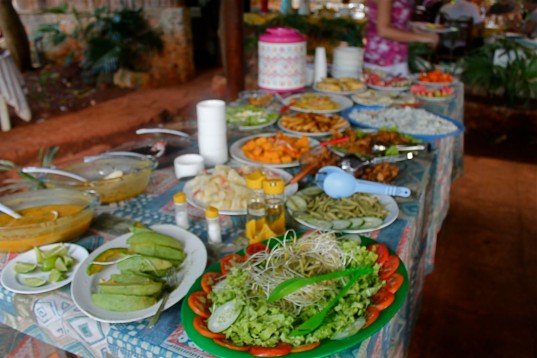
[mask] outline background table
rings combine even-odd
[[[371,232],[370,237],[387,245],[399,255],[409,272],[409,293],[401,310],[381,331],[351,349],[339,353],[339,357],[404,356],[410,340],[412,328],[418,312],[425,275],[433,269],[436,237],[449,206],[449,193],[455,160],[463,142],[457,147],[458,138],[447,138],[433,142],[434,151],[415,160],[401,163],[401,171],[395,184],[410,187],[414,194],[411,198],[397,200],[400,210],[399,218],[391,225],[384,229]],[[69,285],[62,289],[38,295],[26,295],[14,294],[0,287],[0,322],[58,347],[85,357],[105,357],[108,353],[122,357],[211,357],[206,353],[201,351],[187,336],[181,323],[180,306],[183,301],[164,312],[154,329],[146,329],[148,320],[122,324],[109,324],[97,322],[81,313],[71,300]],[[101,207],[101,214],[92,224],[90,231],[83,237],[75,242],[91,250],[127,231],[129,226],[136,221],[148,225],[174,222],[172,197],[176,192],[181,191],[185,181],[177,181],[171,168],[156,171],[145,193],[133,199],[119,203]],[[221,216],[224,242],[229,245],[221,247],[213,258],[239,248],[231,241],[244,226],[244,217]],[[206,230],[203,212],[190,206],[191,230],[206,242]],[[458,87],[456,99],[449,103],[433,105],[444,114],[454,114],[462,108],[462,87]],[[17,254],[0,254],[0,268],[4,267]]]

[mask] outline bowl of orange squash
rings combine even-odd
[[[299,165],[299,160],[303,154],[311,150],[312,147],[319,145],[318,141],[312,138],[305,136],[288,135],[281,132],[275,133],[265,133],[246,137],[239,140],[232,144],[230,151],[232,158],[242,163],[281,168],[287,168]]]

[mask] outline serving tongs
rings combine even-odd
[[[376,165],[382,163],[392,163],[412,159],[415,155],[411,152],[395,156],[375,157],[371,159],[363,159],[356,155],[352,154],[345,155],[341,161],[340,165],[342,169],[348,172],[353,173],[359,169],[365,166],[370,165]]]
[[[430,145],[427,146],[423,145],[395,145],[395,148],[400,152],[410,152],[423,151],[425,150],[430,151]],[[373,153],[384,152],[390,147],[390,145],[378,144],[374,144],[371,149]]]

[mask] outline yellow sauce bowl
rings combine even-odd
[[[24,252],[34,247],[73,239],[86,232],[94,216],[95,209],[99,204],[99,197],[95,193],[64,189],[46,189],[37,191],[18,193],[0,198],[2,203],[23,215],[23,223],[21,224],[5,217],[6,214],[0,214],[0,252]],[[48,212],[56,211],[61,214],[56,217],[52,215],[37,216],[33,219],[29,219],[36,211],[39,206]],[[68,207],[73,210],[62,212],[62,207]]]

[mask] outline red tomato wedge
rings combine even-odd
[[[191,294],[188,298],[188,304],[191,309],[198,315],[203,318],[209,318],[211,313],[209,309],[210,301],[205,291],[196,291]]]
[[[221,259],[220,264],[222,274],[226,275],[226,274],[230,272],[231,267],[238,263],[242,263],[244,261],[244,257],[238,254],[234,253],[225,256]]]
[[[197,332],[203,336],[213,339],[224,339],[225,335],[221,333],[215,333],[209,330],[206,323],[204,318],[200,316],[196,316],[193,321],[193,325]]]
[[[263,243],[252,243],[254,244],[250,244],[245,250],[245,254],[247,257],[251,256],[256,253],[259,252],[267,250],[267,245]]]
[[[377,254],[378,256],[376,262],[382,265],[385,262],[389,255],[389,251],[385,245],[377,243],[378,244],[372,244],[368,246],[368,250],[373,252]]]
[[[255,356],[262,357],[274,357],[283,356],[291,353],[291,345],[286,343],[282,342],[275,347],[263,347],[255,346],[251,347],[249,353]]]
[[[226,348],[237,351],[246,351],[250,350],[251,347],[249,346],[239,346],[234,344],[231,340],[225,339],[214,339],[213,341],[217,344],[218,344]]]
[[[372,297],[373,305],[374,307],[380,311],[384,310],[385,309],[391,305],[395,299],[395,295],[386,289],[382,288]]]
[[[212,292],[212,287],[219,281],[223,278],[222,274],[218,272],[208,272],[203,275],[201,280],[201,284],[203,291],[207,293],[207,294]]]
[[[366,318],[365,316],[366,321],[362,329],[364,329],[376,321],[380,314],[380,312],[377,308],[369,306],[366,310]]]
[[[399,266],[399,259],[397,256],[393,255],[389,255],[385,262],[383,263],[381,268],[379,272],[379,275],[382,280],[386,280],[388,278],[396,271]]]
[[[390,292],[395,294],[399,289],[403,283],[404,279],[403,275],[400,274],[396,272],[386,279],[386,283],[385,288]]]
[[[314,349],[320,345],[320,342],[314,342],[316,343],[307,344],[291,348],[291,353],[295,353],[308,351]]]

